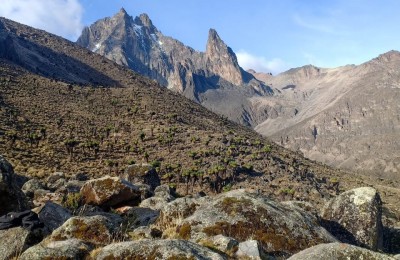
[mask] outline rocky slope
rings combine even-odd
[[[254,96],[272,95],[273,91],[239,66],[235,53],[222,40],[214,29],[210,29],[205,52],[199,52],[170,37],[164,36],[153,24],[148,16],[144,14],[134,18],[128,15],[122,8],[117,14],[112,17],[99,20],[90,26],[84,29],[77,43],[120,64],[124,65],[141,74],[156,80],[162,85],[191,99],[218,113],[226,116],[233,120],[246,125],[253,125],[260,120],[253,116],[253,110],[247,98]]]
[[[400,63],[400,52],[392,51],[382,55],[377,58],[358,66],[351,65],[333,69],[326,69],[309,66],[290,70],[274,77],[266,78],[266,83],[281,91],[281,94],[270,98],[261,98],[255,97],[252,101],[262,107],[274,107],[276,114],[254,128],[255,130],[267,136],[271,136],[273,140],[293,150],[300,150],[305,156],[328,164],[332,166],[359,171],[390,179],[399,179],[398,153],[399,147],[398,143],[400,122],[398,117],[399,111],[398,104],[400,80],[400,71],[397,69]]]

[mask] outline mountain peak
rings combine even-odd
[[[129,16],[125,9],[122,7],[119,11],[114,17],[124,18],[129,17]]]
[[[235,85],[241,85],[243,82],[242,73],[238,63],[237,58],[235,54],[232,49],[227,46],[217,33],[215,29],[210,29],[208,39],[206,50],[206,56],[209,62],[209,66],[212,71],[216,74]]]
[[[138,16],[140,17],[138,17],[141,22],[143,26],[151,28],[154,27],[154,26],[150,18],[149,17],[146,13],[143,13]]]

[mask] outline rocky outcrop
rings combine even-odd
[[[40,242],[41,238],[41,234],[37,230],[34,232],[26,230],[21,227],[16,227],[10,229],[4,230],[0,230],[0,260],[7,260],[13,257],[17,256],[23,252],[28,248],[34,245],[39,242]]]
[[[106,57],[120,64],[124,65],[141,74],[156,80],[162,85],[174,91],[182,94],[186,97],[202,104],[213,111],[216,111],[227,116],[231,119],[253,125],[252,108],[247,98],[253,95],[271,95],[273,91],[239,66],[235,53],[223,41],[214,29],[210,29],[205,53],[199,52],[170,37],[164,36],[153,24],[148,16],[144,14],[134,18],[128,15],[122,8],[117,14],[112,17],[99,20],[89,27],[85,28],[76,43]],[[221,97],[218,95],[223,95],[225,100],[223,108],[220,103]]]
[[[253,260],[259,260],[267,258],[264,254],[262,249],[258,241],[256,240],[250,240],[239,243],[238,250],[235,255],[240,259],[242,258],[247,259],[249,258]]]
[[[151,165],[147,164],[135,164],[133,165],[129,165],[126,169],[124,175],[121,177],[129,182],[136,184],[136,183],[140,183],[149,185],[153,191],[157,187],[161,184],[160,179],[157,172]]]
[[[48,201],[42,208],[39,212],[38,214],[40,221],[44,223],[45,226],[50,233],[54,230],[58,228],[65,223],[68,219],[72,217],[72,215],[70,211],[66,209],[61,206],[50,201]]]
[[[55,230],[53,232],[44,242],[63,241],[71,239],[77,239],[91,245],[102,246],[109,244],[112,239],[112,234],[117,230],[118,226],[112,221],[106,217],[102,216],[93,216],[89,217],[74,217],[67,220],[62,226]]]
[[[130,183],[117,177],[109,177],[107,176],[102,178],[91,180],[85,183],[80,192],[82,196],[83,203],[87,204],[100,206],[106,208],[120,205],[124,203],[137,203],[137,200],[140,200],[141,193],[137,187]]]
[[[19,260],[46,259],[84,259],[88,255],[92,248],[86,244],[79,240],[75,239],[71,239],[63,241],[58,241],[46,243],[42,243],[32,247],[26,250],[23,254],[18,257]]]
[[[14,171],[12,166],[5,158],[0,155],[0,216],[12,211],[21,211],[27,209],[27,205],[26,201],[25,196],[21,190],[18,186],[15,179]]]
[[[185,240],[141,240],[139,241],[118,243],[109,245],[96,251],[92,254],[93,258],[97,260],[114,259],[191,259],[211,259],[215,260],[224,259],[222,256],[214,252],[209,249]]]
[[[29,180],[25,183],[24,184],[21,189],[22,191],[27,197],[31,198],[35,197],[34,196],[35,191],[40,189],[44,189],[44,187],[41,182],[37,179],[33,179]]]
[[[225,44],[214,29],[210,29],[208,39],[205,56],[206,58],[206,67],[214,74],[219,76],[223,78],[232,84],[240,86],[244,81],[242,75],[242,70],[239,65],[235,54],[230,47]]]
[[[330,243],[328,244],[322,244],[311,247],[296,254],[290,257],[288,260],[311,260],[320,259],[331,260],[354,259],[382,260],[392,260],[396,259],[387,255],[362,248],[347,244],[339,243]]]
[[[271,200],[261,195],[248,193],[243,190],[236,190],[221,194],[212,199],[205,197],[202,202],[197,206],[193,203],[191,209],[192,213],[188,212],[189,217],[185,217],[178,232],[182,236],[195,241],[218,235],[222,235],[233,238],[240,242],[251,240],[255,240],[259,241],[262,248],[266,253],[283,256],[290,255],[313,245],[337,241],[335,238],[319,225],[317,218],[297,207],[289,207]],[[177,199],[169,204],[173,203],[177,204]],[[166,220],[160,217],[159,221],[164,221]],[[166,208],[162,209],[163,214]],[[171,223],[170,220],[165,223]]]
[[[379,250],[382,249],[383,242],[382,211],[382,202],[379,195],[376,190],[370,187],[363,187],[344,192],[326,204],[326,205],[322,211],[321,217],[325,220],[324,226],[334,235],[343,242],[352,243],[375,250]]]

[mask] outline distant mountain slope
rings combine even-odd
[[[338,167],[366,172],[382,177],[400,179],[400,143],[396,140],[400,140],[400,98],[400,53],[396,51],[391,51],[358,66],[353,65],[331,69],[326,69],[309,66],[290,70],[269,79],[266,83],[281,91],[281,95],[266,99],[254,98],[253,102],[263,105],[275,107],[277,112],[275,117],[268,119],[256,127],[256,131],[271,137],[277,142],[291,149],[301,151],[308,157]]]
[[[239,65],[235,53],[222,40],[214,29],[210,29],[205,53],[199,52],[170,37],[164,36],[153,24],[146,13],[134,18],[128,15],[123,8],[117,14],[112,17],[99,20],[90,26],[84,29],[77,43],[120,64],[128,67],[141,74],[156,80],[162,85],[191,99],[220,114],[224,115],[237,122],[247,125],[257,125],[260,121],[258,117],[254,117],[254,110],[248,100],[249,97],[258,96],[273,95],[273,90],[256,79],[249,73],[243,70]]]
[[[221,184],[218,189],[244,187],[262,192],[280,200],[295,199],[311,201],[318,204],[331,197],[335,192],[337,182],[340,190],[363,185],[375,185],[378,190],[388,190],[383,196],[391,204],[400,196],[397,189],[391,187],[397,183],[380,182],[376,186],[377,180],[338,171],[314,162],[269,142],[253,131],[220,117],[197,104],[160,86],[128,69],[61,38],[5,19],[0,17],[0,46],[14,47],[1,51],[0,64],[0,150],[13,164],[17,173],[44,178],[56,171],[62,171],[68,176],[83,174],[91,176],[102,176],[106,174],[119,175],[133,162],[154,162],[163,180],[177,186],[179,192],[184,193],[189,184],[197,191],[214,192],[213,183]],[[63,61],[72,61],[65,65],[44,66],[58,57],[64,57]],[[89,80],[90,74],[84,74],[86,69],[97,71],[98,78]],[[31,65],[40,60],[46,70],[34,70]],[[68,73],[62,67],[75,68]],[[20,63],[21,59],[27,62]],[[7,41],[12,41],[12,46]]]

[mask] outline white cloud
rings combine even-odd
[[[83,27],[82,20],[83,8],[78,0],[1,0],[0,9],[0,16],[37,28],[62,36],[69,39],[74,40],[79,36]]]
[[[307,29],[316,31],[324,33],[333,34],[335,33],[335,30],[330,26],[326,24],[325,24],[321,21],[315,21],[311,22],[307,21],[298,15],[294,15],[293,17],[293,21],[299,26]]]
[[[249,53],[245,51],[242,50],[236,53],[238,60],[238,61],[241,67],[242,67],[246,70],[251,69],[255,70],[257,72],[262,72],[266,73],[270,72],[274,74],[277,74],[284,71],[284,70],[288,69],[288,64],[287,64],[281,59],[277,58],[271,59],[273,60],[268,60],[264,57],[260,56],[256,56]]]

